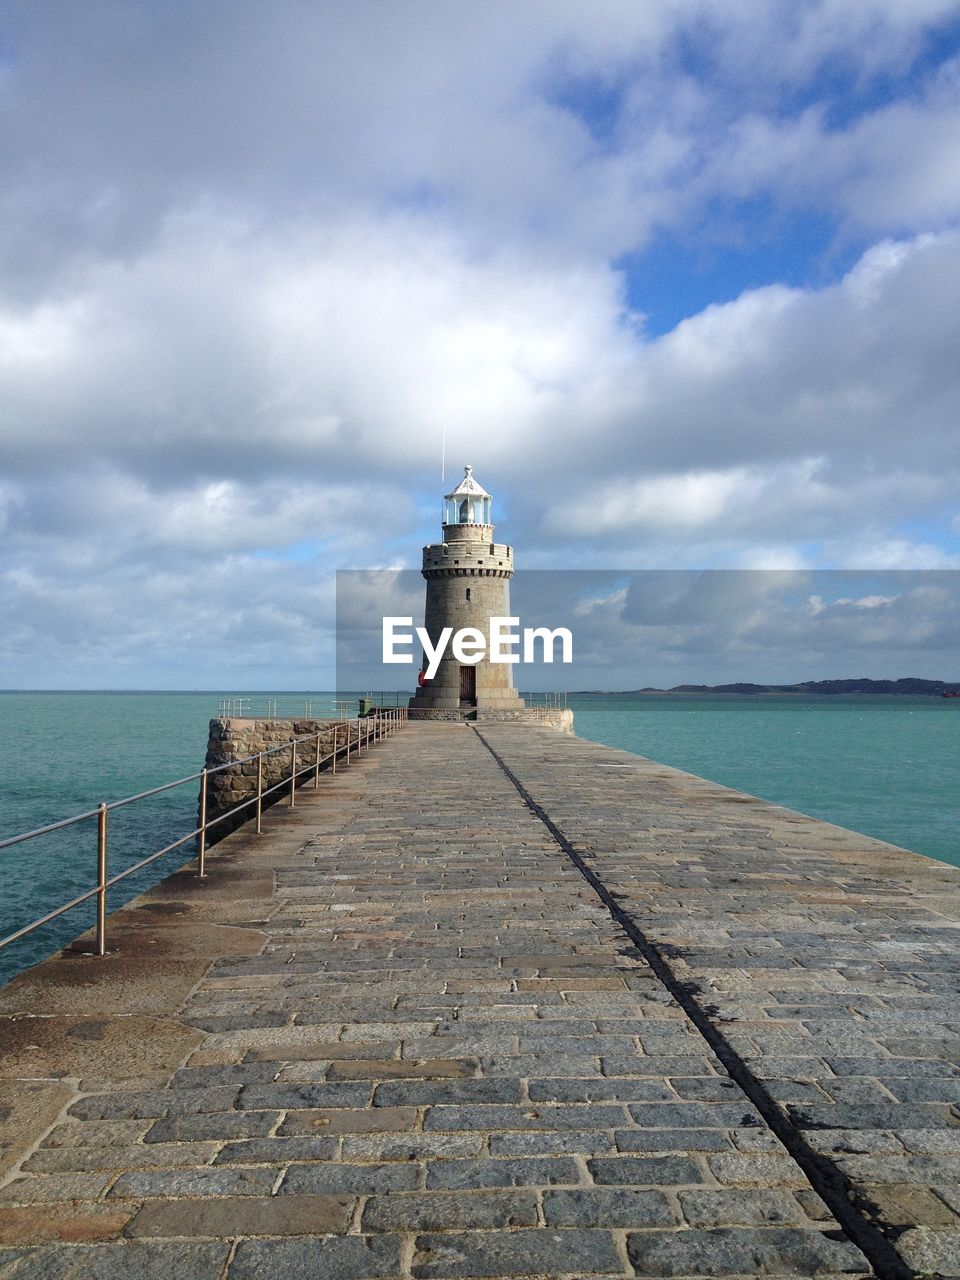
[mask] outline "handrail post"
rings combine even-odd
[[[337,769],[337,748],[338,726],[334,722],[333,729],[332,752],[332,760],[331,773],[335,774]]]
[[[297,754],[297,745],[295,739],[291,745],[292,750],[291,755],[291,785],[289,806],[292,810],[295,806],[296,780]]]
[[[349,767],[351,752],[351,728],[350,721],[348,718],[345,722],[346,734],[346,763]]]
[[[97,862],[97,885],[96,955],[101,956],[106,954],[106,916],[107,894],[106,884],[107,880],[107,825],[108,811],[105,803],[100,803],[98,807]]]
[[[206,829],[207,805],[207,771],[204,767],[201,772],[199,827],[199,844],[197,874],[198,878],[205,878]]]
[[[256,835],[262,834],[262,811],[263,789],[263,752],[258,752],[257,765],[257,792],[256,815]]]
[[[315,789],[319,789],[321,753],[321,735],[319,731],[316,736],[316,750],[315,773],[314,779]]]

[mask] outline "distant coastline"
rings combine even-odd
[[[736,695],[788,694],[855,695],[859,694],[901,696],[941,696],[946,693],[960,693],[960,682],[953,682],[916,678],[902,678],[895,680],[881,680],[865,678],[808,681],[792,684],[763,684],[743,682],[716,685],[682,684],[665,689],[651,686],[623,691],[624,693],[668,696],[673,695],[729,694]],[[598,693],[611,691],[587,690],[578,692]]]

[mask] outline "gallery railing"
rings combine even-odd
[[[196,877],[204,879],[208,831],[240,812],[253,807],[257,834],[261,834],[264,801],[282,788],[289,788],[289,807],[295,807],[299,779],[312,775],[316,787],[325,764],[335,773],[339,761],[346,763],[400,728],[406,719],[406,708],[386,708],[369,717],[326,723],[321,730],[264,750],[115,801],[100,803],[96,808],[0,841],[0,851],[96,818],[97,824],[96,857],[96,885],[0,940],[1,950],[91,899],[96,899],[96,912],[94,953],[103,957],[106,951],[106,920],[108,891],[139,871],[194,839],[198,842]],[[195,829],[111,877],[108,873],[108,816],[112,812],[191,783],[200,783],[199,822]],[[211,776],[257,762],[257,794],[207,819],[208,782]],[[284,752],[290,752],[290,771],[270,787],[264,787],[264,758]],[[315,756],[306,764],[298,764],[298,751],[305,743],[315,744]],[[332,732],[332,749],[321,756],[322,739]]]

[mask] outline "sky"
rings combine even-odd
[[[442,432],[449,483],[468,461],[493,496],[497,533],[527,570],[950,570],[960,568],[960,7],[956,0],[382,0],[204,0],[0,0],[0,688],[332,688],[336,569],[416,569],[423,543],[439,539]],[[891,650],[889,675],[959,676],[943,669],[943,630],[953,603],[928,628],[935,641]],[[839,630],[811,673],[784,653],[778,680],[850,675],[851,637]],[[649,684],[629,644],[610,666],[608,687]],[[633,615],[615,585],[605,606],[621,630]],[[712,677],[700,658],[676,679]]]

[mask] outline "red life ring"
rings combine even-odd
[[[418,674],[417,682],[419,687],[424,687],[428,682],[422,669]]]

